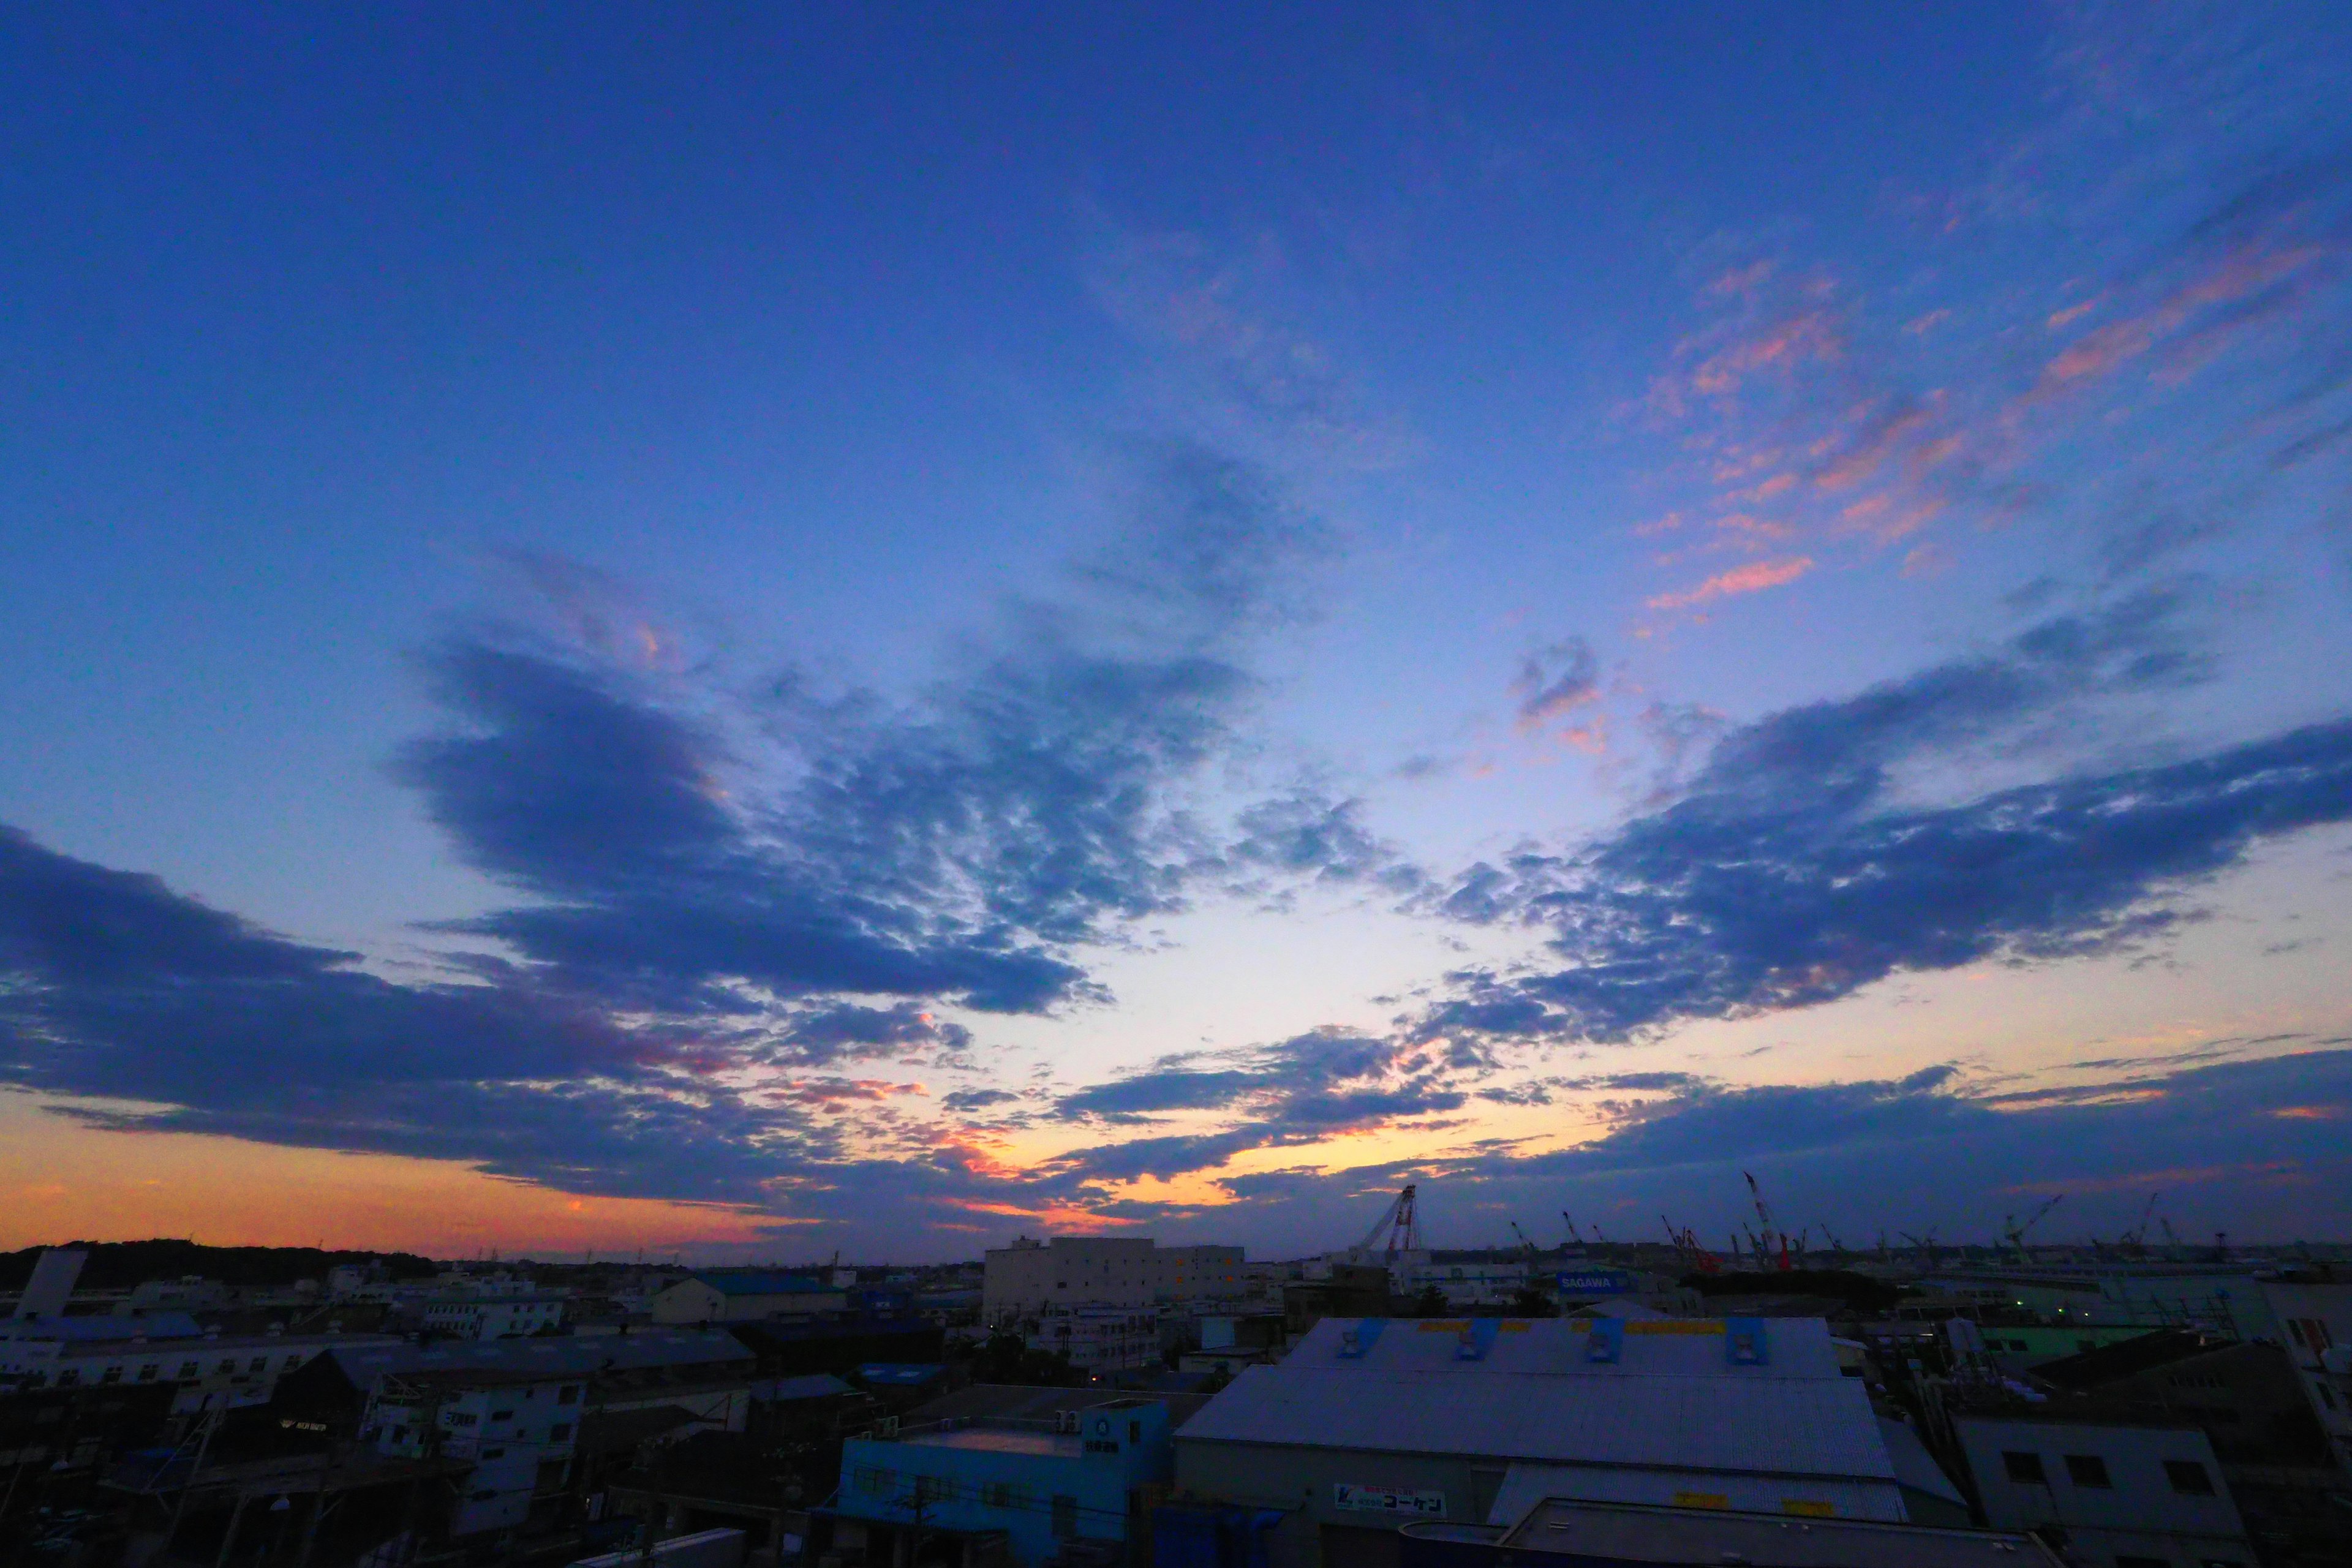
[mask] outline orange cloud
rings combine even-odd
[[[1784,585],[1814,569],[1814,560],[1801,556],[1769,562],[1759,562],[1719,574],[1688,590],[1659,595],[1648,601],[1648,607],[1654,610],[1673,610]]]
[[[2280,1108],[2271,1113],[2275,1118],[2284,1120],[2305,1121],[2335,1121],[2343,1119],[2346,1108],[2336,1105],[2300,1105]]]
[[[1948,309],[1938,309],[1922,315],[1905,324],[1904,331],[1912,335],[1923,335],[1934,330],[1952,318],[1953,312]]]

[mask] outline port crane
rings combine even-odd
[[[1416,1212],[1417,1184],[1408,1184],[1403,1186],[1356,1250],[1365,1254],[1379,1253],[1385,1261],[1393,1262],[1401,1253],[1422,1250],[1423,1247]]]
[[[2025,1245],[2025,1236],[2063,1200],[2063,1194],[2053,1194],[2042,1202],[2020,1224],[2013,1214],[2005,1216],[2003,1237],[2014,1253],[2016,1261],[2022,1263],[2030,1260]]]
[[[2119,1237],[2119,1247],[2137,1256],[2145,1256],[2147,1233],[2155,1213],[2161,1192],[2151,1192],[2137,1224]]]
[[[1776,1233],[1769,1208],[1761,1194],[1760,1186],[1751,1173],[1742,1172],[1751,1194],[1766,1246],[1769,1248],[1777,1244],[1777,1268],[1785,1272],[1792,1267],[1789,1253],[1789,1239],[1785,1233]]]

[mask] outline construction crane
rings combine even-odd
[[[1368,1254],[1379,1252],[1386,1261],[1393,1262],[1401,1253],[1423,1250],[1423,1245],[1418,1225],[1416,1207],[1417,1184],[1408,1184],[1403,1186],[1356,1250]]]
[[[1912,1245],[1916,1256],[1931,1268],[1937,1266],[1937,1258],[1935,1241],[1935,1230],[1931,1227],[1923,1237],[1906,1232],[1897,1232],[1905,1240]]]
[[[1768,1247],[1776,1244],[1776,1235],[1769,1208],[1761,1194],[1760,1187],[1751,1173],[1743,1172],[1743,1175],[1749,1189]],[[1784,1272],[1791,1268],[1786,1234],[1778,1234],[1777,1238],[1777,1268]]]
[[[2021,1263],[2030,1261],[2024,1240],[2026,1234],[2063,1200],[2063,1194],[2053,1194],[2034,1209],[2021,1225],[2013,1214],[2005,1216],[2003,1237],[2012,1250],[2016,1260]]]
[[[1831,1248],[1833,1258],[1843,1258],[1847,1250],[1843,1244],[1832,1233],[1826,1224],[1817,1226]]]
[[[2168,1255],[2177,1259],[2180,1254],[2181,1244],[2169,1221],[2168,1215],[2158,1215],[2158,1222],[2167,1239]]]
[[[2119,1245],[2133,1254],[2145,1256],[2146,1250],[2146,1236],[2155,1213],[2160,1192],[2151,1192],[2136,1226],[2125,1232],[2119,1239]]]
[[[1688,1227],[1678,1228],[1662,1214],[1661,1219],[1671,1243],[1692,1268],[1703,1273],[1719,1272],[1719,1261],[1698,1241],[1695,1229]]]
[[[1584,1240],[1570,1212],[1564,1209],[1560,1212],[1570,1244],[1580,1247],[1584,1245]]]

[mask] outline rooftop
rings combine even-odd
[[[1834,1380],[1843,1376],[1826,1324],[1820,1319],[1774,1319],[1761,1324],[1760,1361],[1737,1365],[1728,1356],[1728,1318],[1688,1319],[1657,1317],[1598,1323],[1592,1319],[1324,1319],[1299,1342],[1284,1366],[1320,1366],[1350,1373],[1388,1373],[1411,1370],[1450,1375],[1543,1375],[1619,1380],[1673,1374],[1774,1382]],[[1622,1335],[1613,1354],[1595,1351],[1595,1335]]]
[[[990,1424],[956,1426],[901,1434],[901,1443],[934,1447],[1024,1455],[1076,1458],[1083,1456],[1083,1440],[1079,1436],[1045,1431],[1030,1427]]]
[[[2054,1568],[2057,1560],[2027,1536],[2005,1532],[1943,1529],[1859,1520],[1790,1518],[1779,1515],[1627,1504],[1600,1504],[1553,1498],[1537,1507],[1499,1542],[1508,1552],[1632,1563],[1739,1563],[1760,1568]]]
[[[1097,1388],[1040,1387],[998,1384],[974,1384],[927,1403],[907,1414],[908,1425],[970,1418],[1012,1418],[1048,1420],[1062,1411],[1087,1409],[1111,1403],[1115,1397]],[[1153,1393],[1142,1402],[1163,1404],[1169,1407],[1171,1427],[1181,1427],[1211,1402],[1208,1395],[1181,1393]]]
[[[1359,1324],[1327,1319],[1281,1364],[1250,1367],[1178,1432],[1179,1442],[1220,1442],[1839,1479],[1891,1483],[1896,1476],[1863,1385],[1840,1374],[1825,1328],[1819,1321],[1782,1320],[1771,1323],[1767,1365],[1728,1365],[1722,1323],[1684,1320],[1622,1323],[1622,1356],[1611,1363],[1586,1358],[1588,1323],[1537,1320],[1517,1333],[1502,1320],[1482,1361],[1463,1359],[1464,1336],[1439,1321],[1392,1322],[1367,1343]],[[1343,1333],[1357,1331],[1361,1355],[1343,1356]]]
[[[836,1288],[824,1280],[813,1276],[772,1269],[741,1268],[695,1271],[689,1278],[726,1295],[809,1294],[833,1292]]]

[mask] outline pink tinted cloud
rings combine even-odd
[[[2202,310],[2241,300],[2304,270],[2324,254],[2318,246],[2303,246],[2285,248],[2242,247],[2145,310],[2085,332],[2046,363],[2024,401],[2029,405],[2106,376],[2148,353],[2160,341],[2180,331]],[[2243,324],[2229,328],[2209,328],[2207,332],[2237,331],[2259,318],[2251,318]]]
[[[1816,563],[1810,557],[1801,556],[1751,563],[1718,574],[1689,589],[1652,597],[1647,603],[1650,609],[1665,611],[1687,608],[1724,598],[1769,590],[1794,581],[1812,570]]]

